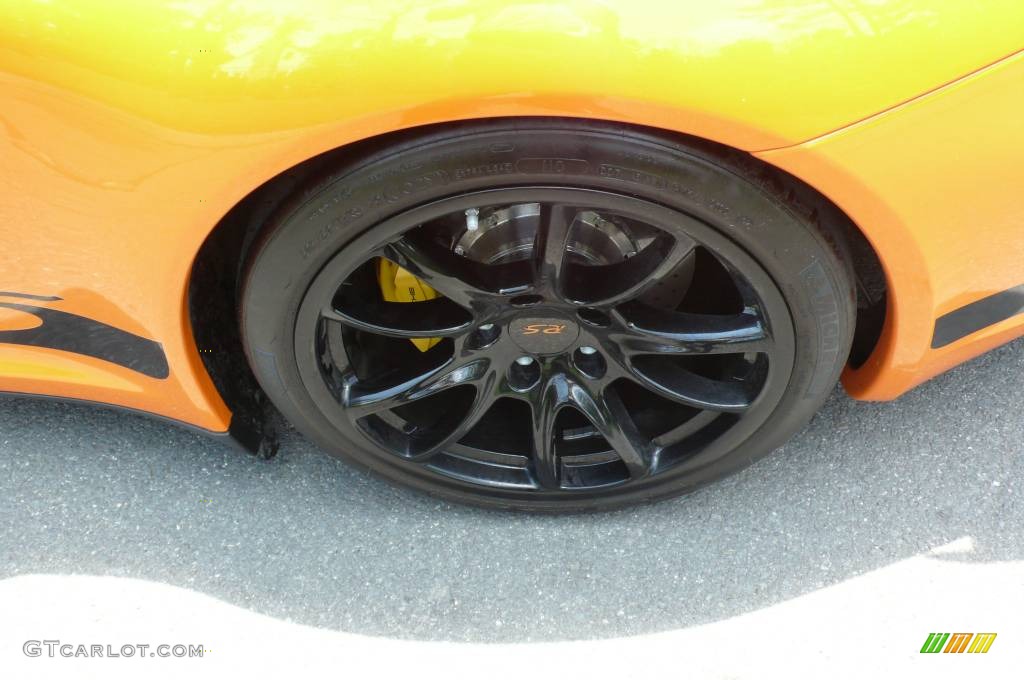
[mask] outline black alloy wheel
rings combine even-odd
[[[852,336],[852,292],[838,240],[758,184],[699,152],[644,133],[611,134],[602,126],[537,121],[537,131],[495,121],[414,139],[323,179],[285,205],[250,253],[241,308],[243,329],[255,373],[279,408],[326,449],[400,482],[458,501],[535,510],[600,508],[676,494],[743,466],[780,443],[812,414],[834,383]],[[437,292],[437,297],[407,303],[386,299],[376,273],[382,259],[397,265]],[[731,220],[686,197],[688,188],[721,193]],[[629,184],[656,161],[662,188]],[[536,161],[535,153],[571,146],[572,156]],[[618,168],[625,147],[641,168]],[[465,168],[497,169],[498,177],[474,175]],[[686,180],[677,196],[663,188]],[[756,235],[755,220],[772,227]]]

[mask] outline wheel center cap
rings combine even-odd
[[[556,354],[564,352],[577,340],[579,333],[579,328],[577,324],[564,318],[536,316],[525,316],[514,319],[508,326],[508,334],[516,345],[525,352],[535,354]]]

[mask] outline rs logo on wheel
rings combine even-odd
[[[565,325],[551,324],[530,324],[523,327],[522,334],[525,335],[532,335],[540,333],[547,334],[562,334],[566,327]]]

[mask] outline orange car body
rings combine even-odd
[[[0,392],[84,399],[150,412],[214,432],[226,432],[233,416],[206,369],[189,321],[188,286],[196,253],[223,216],[255,188],[309,157],[390,131],[473,118],[540,115],[602,119],[679,131],[746,151],[800,178],[840,207],[868,239],[880,259],[889,288],[883,333],[866,363],[845,373],[844,386],[857,399],[890,399],[948,368],[1024,333],[1024,216],[1021,163],[1024,156],[1024,5],[1017,0],[964,3],[959,0],[807,3],[796,0],[731,0],[706,4],[645,0],[558,0],[544,3],[509,0],[364,0],[224,3],[211,0],[139,3],[75,0],[50,4],[7,1],[0,10]],[[160,350],[166,365],[144,370],[75,350],[74,342],[23,342],[58,314],[73,315],[113,334]],[[973,327],[971,312],[995,299],[998,313]],[[939,337],[943,318],[960,322],[965,332]]]

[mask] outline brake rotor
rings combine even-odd
[[[540,206],[537,202],[510,206],[476,217],[475,228],[462,231],[456,238],[453,248],[455,253],[484,264],[500,264],[530,258],[533,249],[540,217]],[[579,213],[572,226],[566,248],[579,262],[594,266],[616,264],[636,255],[651,239],[650,235],[635,232],[628,224],[620,223],[615,217],[605,217],[594,211],[587,211]],[[643,297],[644,302],[662,307],[675,307],[681,302],[690,285],[693,274],[693,258],[691,257],[669,277],[655,283]]]
[[[485,264],[496,264],[528,259],[533,249],[540,216],[540,204],[533,203],[516,205],[496,210],[479,220],[477,229],[466,229],[455,243],[454,249],[457,254]],[[568,251],[588,264],[613,264],[636,254],[639,246],[623,228],[592,211],[581,212],[574,224],[567,245]]]

